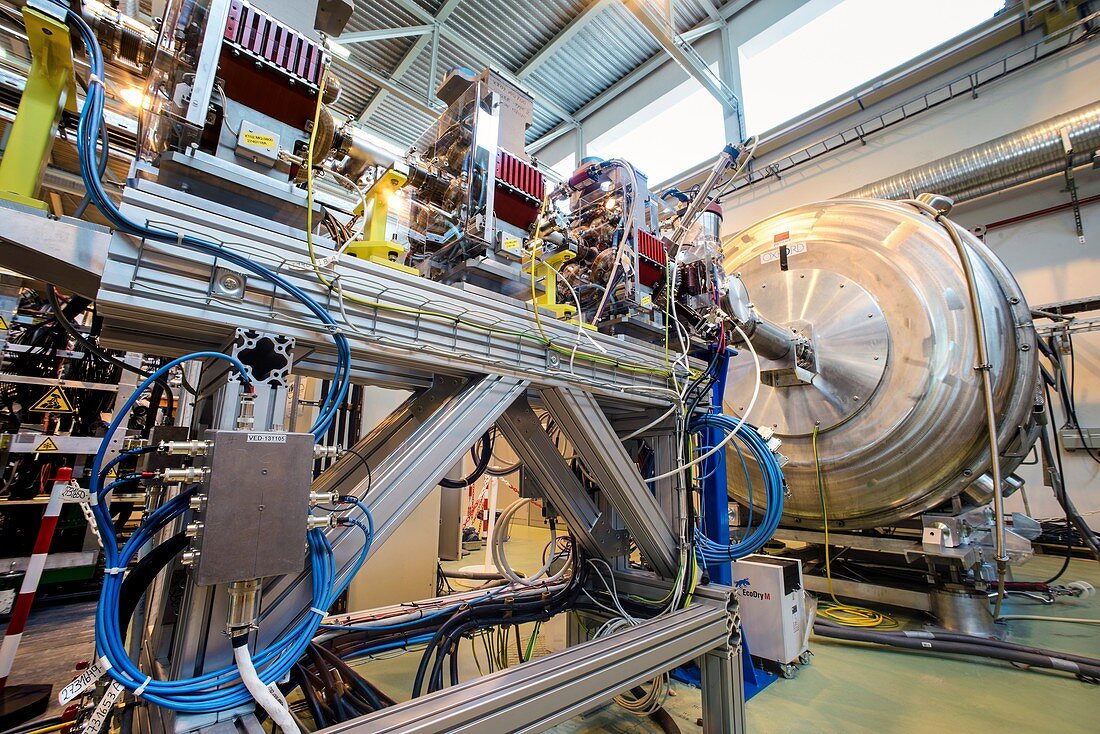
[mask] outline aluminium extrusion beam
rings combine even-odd
[[[324,734],[444,734],[532,734],[579,715],[676,666],[728,644],[729,613],[723,605],[698,602],[688,608],[645,621],[634,627],[450,688],[320,731]]]
[[[676,536],[663,515],[661,508],[602,410],[590,396],[567,388],[540,389],[543,405],[565,433],[602,490],[630,530],[641,552],[662,576],[675,577],[679,564],[679,544]]]
[[[702,708],[703,712],[702,723],[703,734],[744,734],[747,730],[744,702],[744,673],[743,658],[739,650],[729,647],[710,651],[701,656],[698,661],[701,679]]]
[[[349,326],[344,332],[352,345],[355,363],[364,358],[402,370],[459,375],[504,374],[546,385],[573,385],[626,405],[659,404],[663,401],[634,388],[667,387],[665,367],[652,346],[598,334],[591,335],[617,364],[577,358],[573,365],[543,341],[542,333],[560,349],[572,349],[578,338],[574,326],[543,318],[541,328],[528,304],[507,299],[495,300],[368,261],[346,257],[327,277],[340,279]],[[140,344],[145,339],[221,346],[236,326],[294,337],[298,352],[314,351],[311,362],[335,352],[330,333],[302,305],[257,276],[227,271],[235,285],[244,282],[244,293],[222,293],[226,261],[173,244],[155,243],[115,232],[97,300],[115,335],[123,335],[126,344]],[[173,231],[188,232],[220,243],[272,268],[336,314],[341,314],[339,296],[321,283],[311,268],[306,242],[281,225],[245,218],[225,206],[147,183],[144,188],[125,191],[123,210],[130,218]],[[329,255],[328,241],[317,237],[318,258]],[[365,300],[366,304],[351,302],[352,296]]]
[[[372,463],[377,465],[382,458],[395,451],[421,426],[448,401],[456,397],[463,386],[463,380],[447,377],[438,377],[427,390],[409,397],[365,436],[347,450],[335,463],[316,478],[311,487],[311,492],[327,493],[336,492],[345,495],[365,496],[370,487],[366,483],[373,478],[368,468]]]
[[[395,449],[390,450],[398,432],[386,427],[375,442],[377,453],[385,457],[372,468],[370,483],[360,482],[352,490],[370,510],[375,522],[375,534],[368,558],[374,554],[432,491],[450,468],[460,461],[470,447],[527,389],[527,382],[510,377],[486,376],[469,384],[453,398],[442,403],[439,408],[410,431]],[[272,639],[292,624],[301,610],[309,608],[311,573],[307,570],[294,577],[286,576],[269,586],[265,595],[266,608],[261,617],[261,631]],[[328,531],[339,575],[349,572],[359,552],[361,539],[343,529]],[[414,413],[417,407],[414,403],[401,413]],[[369,464],[375,456],[371,453],[361,457]],[[391,440],[380,440],[388,433]],[[416,419],[410,415],[405,422]]]
[[[741,627],[738,598],[731,587],[719,584],[698,585],[692,595],[695,599],[725,605],[730,615],[728,644],[709,651],[697,660],[700,669],[703,716],[702,720],[703,734],[743,734],[747,729],[744,714],[745,692],[744,687]],[[631,569],[619,569],[614,574],[616,586],[621,593],[650,598],[663,598],[670,592],[673,582]]]
[[[46,212],[10,202],[0,201],[0,211],[4,224],[0,232],[0,259],[6,267],[28,277],[46,280],[65,290],[94,299],[105,264],[112,235],[104,228],[68,218],[53,221]]]
[[[608,516],[600,510],[560,453],[526,400],[519,400],[503,413],[497,425],[507,441],[524,465],[536,478],[555,509],[562,513],[570,529],[586,552],[600,558],[625,554],[629,548],[626,532],[613,527]],[[573,437],[566,432],[571,442]]]

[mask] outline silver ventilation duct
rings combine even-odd
[[[1066,165],[1066,139],[1071,145],[1074,166],[1086,164],[1100,147],[1100,103],[1094,103],[1035,125],[840,195],[836,198],[870,198],[893,199],[913,198],[920,193],[932,192],[949,196],[957,202],[976,198],[1063,171]]]

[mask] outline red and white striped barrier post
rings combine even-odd
[[[5,688],[42,574],[64,500],[64,494],[69,488],[72,478],[72,468],[62,467],[57,471],[46,508],[18,596],[0,648],[0,728],[6,728],[15,724],[9,718],[18,718],[17,708],[28,719],[40,714],[46,707],[45,702],[36,714],[39,695],[44,689],[44,698],[47,703],[51,686],[16,686]]]

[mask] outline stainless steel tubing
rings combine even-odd
[[[788,355],[792,347],[792,337],[789,330],[772,324],[754,315],[754,319],[745,325],[745,330],[750,342],[761,357],[773,360],[779,360]]]
[[[928,204],[935,197],[929,196],[918,200],[906,200],[905,202],[928,214],[944,227],[956,249],[962,266],[970,303],[976,342],[977,364],[975,368],[980,373],[990,457],[990,474],[993,482],[994,542],[998,581],[998,591],[993,617],[998,618],[1005,593],[1005,577],[1008,559],[1006,544],[1005,510],[996,411],[991,375],[992,365],[989,359],[985,320],[969,253],[954,224],[945,218],[945,212]]]

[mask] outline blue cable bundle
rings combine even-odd
[[[134,560],[140,550],[159,531],[188,509],[191,491],[184,492],[155,510],[119,550],[115,528],[107,509],[106,495],[114,488],[130,479],[126,476],[102,487],[106,473],[114,466],[150,448],[131,450],[104,464],[108,443],[140,396],[156,381],[177,365],[196,359],[225,359],[246,380],[243,365],[230,356],[214,352],[199,352],[171,361],[146,378],[112,421],[93,463],[91,493],[95,500],[92,509],[103,545],[107,570],[97,609],[95,628],[98,653],[110,662],[108,674],[131,692],[138,691],[148,701],[183,713],[199,713],[230,709],[251,700],[235,666],[230,666],[190,679],[174,681],[153,681],[127,655],[118,613],[124,569]],[[298,622],[255,657],[260,679],[267,684],[283,679],[301,656],[318,629],[323,613],[345,589],[365,561],[374,535],[373,520],[367,507],[355,498],[345,496],[342,501],[356,506],[367,518],[367,526],[354,517],[346,519],[347,524],[358,526],[364,534],[365,542],[355,564],[343,579],[337,580],[332,547],[323,531],[315,529],[308,532],[310,566],[312,573],[312,607]]]
[[[765,441],[753,426],[746,424],[737,433],[733,440],[741,443],[752,455],[763,476],[765,485],[766,507],[761,523],[752,529],[751,521],[742,540],[727,546],[720,545],[709,539],[699,527],[695,530],[696,551],[701,563],[709,565],[732,561],[756,552],[771,538],[778,526],[782,515],[786,485],[779,463]],[[719,428],[727,432],[735,430],[741,423],[740,419],[721,414],[704,414],[693,420],[690,425],[691,432],[699,432],[709,428]],[[742,466],[751,491],[751,478],[742,459]]]
[[[332,389],[327,394],[311,432],[319,439],[328,430],[347,394],[350,382],[351,350],[348,340],[339,330],[338,322],[327,310],[301,289],[279,274],[262,265],[203,238],[142,225],[124,216],[109,198],[98,176],[96,144],[104,109],[104,69],[102,51],[92,30],[78,13],[69,9],[67,19],[79,32],[88,52],[90,72],[90,82],[79,120],[76,140],[82,178],[93,202],[116,229],[127,234],[168,244],[179,245],[224,260],[261,277],[284,291],[300,302],[331,331],[337,348],[337,360]]]
[[[180,712],[197,713],[225,710],[252,700],[234,665],[187,680],[153,681],[127,656],[118,620],[118,608],[124,570],[153,535],[189,508],[187,492],[154,511],[119,551],[115,528],[106,507],[106,496],[119,482],[102,487],[107,470],[139,452],[129,452],[104,465],[107,446],[137,398],[155,380],[180,363],[194,359],[227,359],[246,383],[245,367],[228,355],[204,351],[169,362],[146,379],[114,419],[93,464],[91,493],[97,530],[103,542],[107,569],[96,617],[97,651],[110,662],[109,676],[132,692],[139,691],[148,701]],[[99,179],[96,140],[104,113],[104,69],[102,52],[91,28],[76,11],[68,10],[67,20],[79,33],[87,49],[91,78],[76,131],[81,175],[91,199],[116,230],[136,237],[180,246],[220,258],[275,285],[305,306],[332,334],[338,355],[331,388],[325,398],[311,432],[318,441],[328,430],[347,395],[350,383],[351,347],[334,317],[308,294],[278,273],[218,244],[199,237],[141,225],[124,216],[109,198]],[[373,522],[365,505],[356,503],[368,520],[367,526],[355,518],[345,521],[362,529],[366,540],[357,562],[345,579],[337,580],[332,548],[322,530],[309,530],[309,560],[312,573],[312,606],[295,625],[253,658],[265,685],[284,678],[316,633],[324,611],[335,601],[365,561],[373,536]]]

